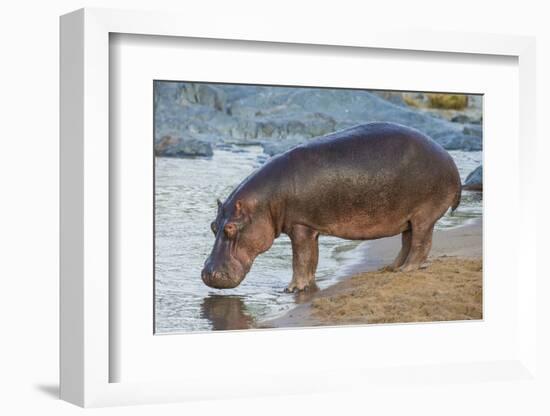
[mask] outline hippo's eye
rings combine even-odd
[[[215,236],[217,234],[218,228],[216,222],[212,222],[210,226],[211,226],[211,229]]]

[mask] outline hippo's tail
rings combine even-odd
[[[451,209],[451,214],[456,210],[459,205],[461,201],[461,194],[462,188],[463,187],[459,186],[452,204]]]

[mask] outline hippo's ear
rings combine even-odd
[[[217,201],[217,207],[219,211],[220,207],[221,209],[222,203],[219,198],[218,200],[217,198],[216,203]]]

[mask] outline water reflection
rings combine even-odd
[[[228,330],[247,329],[253,327],[254,319],[250,316],[244,303],[240,296],[211,295],[203,299],[201,306],[201,317],[208,320],[211,324],[213,330]]]

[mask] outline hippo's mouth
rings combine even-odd
[[[228,274],[221,272],[217,272],[207,273],[204,269],[201,274],[201,278],[206,285],[212,288],[219,289],[228,289],[237,287],[241,283],[244,278],[244,276],[241,278],[231,278]]]

